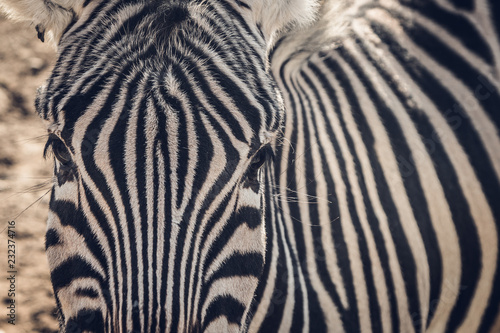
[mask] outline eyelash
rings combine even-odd
[[[47,159],[53,156],[53,152],[52,145],[56,139],[56,137],[52,134],[50,134],[48,139],[44,147],[43,152],[43,158],[46,159]]]
[[[266,162],[274,160],[274,153],[270,145],[266,145],[259,150],[254,157],[259,157],[262,163],[266,163]]]
[[[72,164],[72,160],[71,155],[68,149],[64,143],[58,137],[53,134],[50,134],[44,149],[43,155],[46,160],[49,155],[51,155],[56,159],[64,166],[69,166]]]

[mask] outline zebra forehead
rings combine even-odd
[[[66,123],[72,128],[79,117],[88,112],[101,112],[104,121],[114,111],[126,112],[142,107],[137,104],[138,100],[156,99],[165,111],[176,113],[191,109],[222,115],[225,120],[231,117],[236,117],[233,123],[247,122],[241,131],[246,142],[250,142],[255,146],[269,143],[282,123],[284,110],[281,94],[267,72],[263,60],[249,58],[245,49],[238,50],[238,44],[234,43],[227,50],[219,47],[223,40],[214,42],[196,32],[187,46],[180,42],[172,43],[168,48],[158,47],[157,39],[142,40],[140,45],[133,37],[118,45],[106,43],[106,49],[101,45],[93,45],[92,41],[75,39],[70,46],[62,44],[57,65],[47,84],[39,89],[36,101],[37,110],[41,117],[55,124],[62,130],[61,124]],[[184,7],[173,10],[178,12],[177,24],[185,20],[190,16]],[[144,34],[144,30],[138,29],[130,33]],[[138,91],[135,87],[142,87],[140,93],[141,98],[136,98]],[[165,17],[155,16],[157,21],[163,22]],[[173,27],[173,23],[168,20],[167,26]],[[119,37],[125,39],[124,35]]]

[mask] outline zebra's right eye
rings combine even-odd
[[[71,156],[67,148],[63,142],[55,135],[51,134],[45,146],[44,151],[44,157],[46,158],[50,149],[55,157],[63,166],[68,166],[72,161]]]

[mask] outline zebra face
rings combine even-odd
[[[36,104],[39,114],[48,122],[49,139],[45,152],[53,151],[55,181],[50,202],[46,246],[54,290],[65,327],[92,330],[104,327],[125,331],[173,330],[178,331],[224,327],[223,314],[229,327],[237,329],[247,314],[264,264],[266,207],[273,199],[272,167],[273,145],[282,120],[283,106],[280,95],[266,69],[265,55],[258,55],[257,49],[265,49],[263,37],[256,31],[248,30],[241,18],[220,16],[225,7],[220,3],[209,11],[201,12],[185,6],[161,7],[132,4],[127,7],[110,8],[114,15],[91,17],[84,23],[77,23],[61,38],[57,64],[46,85],[39,90]]]

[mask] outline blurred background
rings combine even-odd
[[[44,240],[53,160],[43,160],[42,153],[46,138],[45,124],[35,115],[34,102],[36,90],[48,77],[55,60],[55,49],[37,39],[35,28],[26,24],[13,23],[0,14],[0,248],[0,333],[21,332],[57,332],[58,327],[55,302],[50,281],[47,261],[44,251]],[[15,220],[16,241],[16,289],[15,293],[16,315],[15,327],[8,323],[7,313],[9,283],[7,279],[7,231],[8,221]]]

